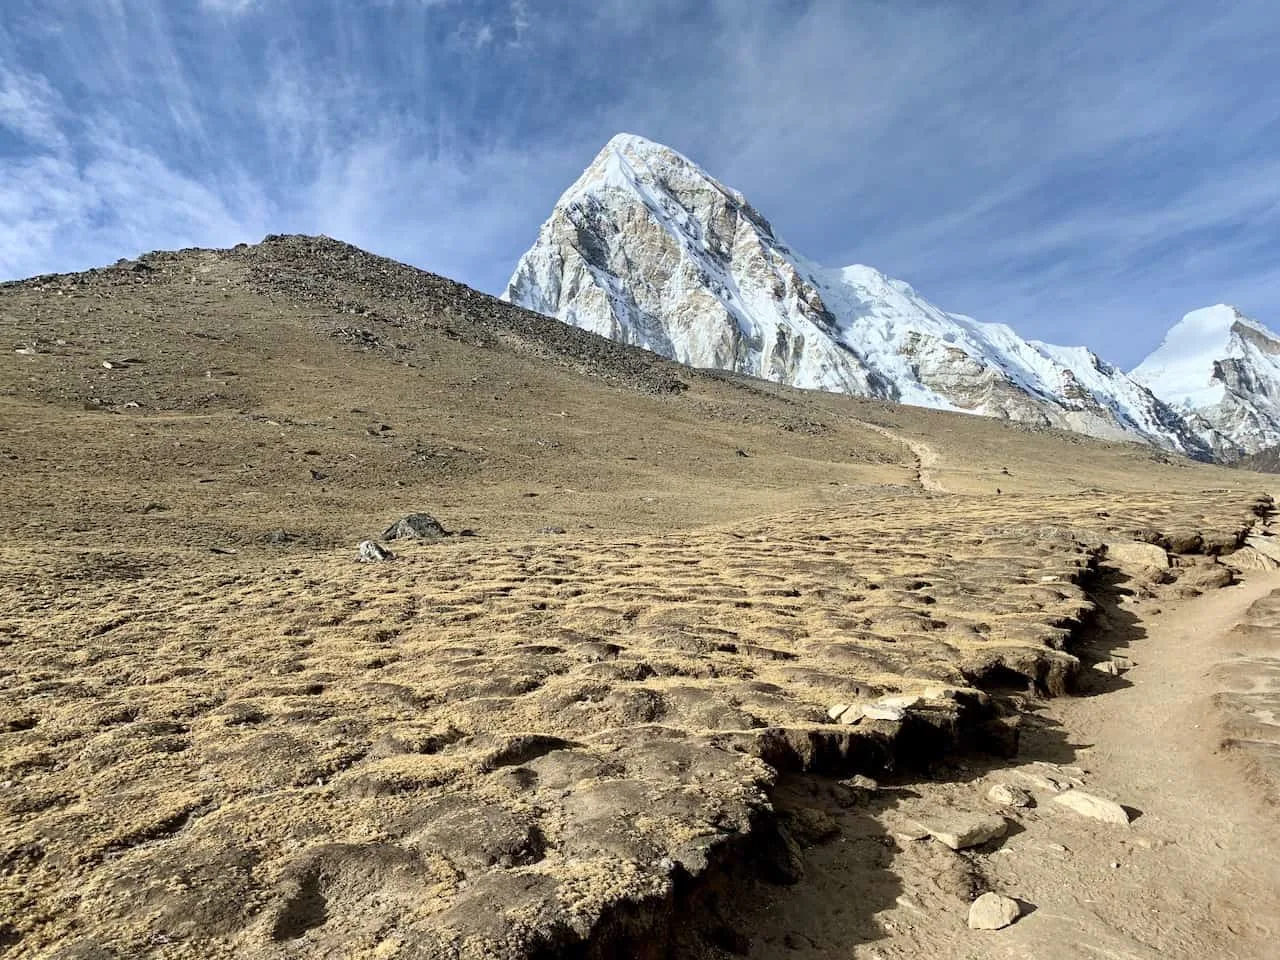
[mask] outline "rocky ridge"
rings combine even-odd
[[[1084,347],[1061,347],[1022,339],[1011,328],[941,311],[906,284],[860,264],[836,270],[818,266],[792,250],[742,194],[722,184],[675,150],[625,133],[613,138],[560,200],[514,272],[502,298],[618,341],[637,345],[696,367],[732,370],[788,384],[1049,425],[1113,439],[1136,439],[1205,459],[1224,443],[1208,428],[1194,429],[1153,393]]]

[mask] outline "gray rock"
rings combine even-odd
[[[361,562],[381,562],[395,559],[394,553],[375,541],[369,540],[360,541],[358,549],[358,557]]]
[[[1020,908],[1016,900],[991,892],[987,892],[978,897],[971,905],[968,916],[968,925],[971,930],[998,930],[1013,924],[1020,915]]]
[[[1003,836],[1007,830],[1007,823],[1002,817],[990,814],[955,812],[936,819],[923,819],[920,824],[932,838],[953,850],[960,850],[980,845]]]
[[[1078,789],[1070,789],[1053,797],[1052,801],[1061,805],[1084,817],[1121,826],[1128,826],[1130,822],[1129,815],[1120,804],[1088,793]]]
[[[1107,557],[1120,565],[1141,568],[1153,567],[1158,568],[1167,568],[1170,564],[1167,552],[1161,547],[1154,544],[1134,542],[1118,542],[1107,544]]]
[[[1272,570],[1280,568],[1280,543],[1277,542],[1277,538],[1252,535],[1246,538],[1245,546],[1230,556],[1230,563],[1239,569],[1253,569]]]
[[[1024,789],[1004,783],[998,783],[991,786],[986,795],[986,799],[993,804],[1006,807],[1023,808],[1031,806],[1033,801],[1030,792]]]
[[[425,513],[412,513],[395,522],[383,532],[381,539],[386,540],[406,539],[429,540],[440,540],[450,535],[435,518]]]
[[[892,834],[901,841],[909,843],[928,839],[932,834],[922,825],[915,821],[902,821],[894,824],[891,828]]]
[[[866,704],[860,708],[862,717],[873,720],[901,721],[905,718],[906,712],[902,707],[881,703]]]
[[[921,695],[911,694],[898,694],[881,697],[874,704],[880,707],[896,708],[905,711],[910,709],[919,705],[922,699]]]

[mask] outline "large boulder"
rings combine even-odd
[[[1150,568],[1165,569],[1170,566],[1169,556],[1163,547],[1153,544],[1128,541],[1107,543],[1107,557],[1121,566],[1135,568]]]
[[[382,535],[381,540],[411,539],[432,541],[442,539],[450,535],[434,517],[425,513],[412,513],[398,520],[385,530]]]

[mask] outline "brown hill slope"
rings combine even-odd
[[[926,765],[962,745],[1011,746],[1017,696],[1062,692],[1080,668],[1069,647],[1091,615],[1090,574],[1108,544],[1145,540],[1182,555],[1177,568],[1135,573],[1147,593],[1210,584],[1266,506],[1241,474],[1167,458],[1144,448],[690,371],[326,238],[278,237],[248,248],[154,254],[91,273],[0,286],[0,326],[13,347],[0,358],[0,498],[10,519],[0,576],[0,827],[0,939],[14,956],[541,956],[576,951],[602,956],[716,950],[715,921],[691,931],[664,922],[741,866],[786,880],[806,831],[779,823],[769,800],[778,771],[845,774]],[[357,565],[354,545],[414,509],[477,535],[401,547],[394,563]]]

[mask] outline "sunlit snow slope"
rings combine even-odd
[[[1101,437],[1143,440],[1200,457],[1209,455],[1209,444],[1151,392],[1084,348],[1064,348],[1024,340],[1007,326],[980,322],[938,309],[908,285],[867,266],[824,268],[791,251],[747,200],[675,151],[631,134],[615,136],[558,202],[530,250],[522,257],[503,296],[511,301],[613,339],[644,347],[693,366],[731,370],[802,387],[844,392],[1071,429]]]
[[[1169,331],[1160,347],[1131,372],[1134,379],[1148,386],[1156,395],[1183,413],[1224,457],[1257,451],[1280,444],[1280,337],[1261,324],[1242,315],[1236,308],[1222,304],[1191,312]],[[1226,439],[1215,442],[1213,434]]]

